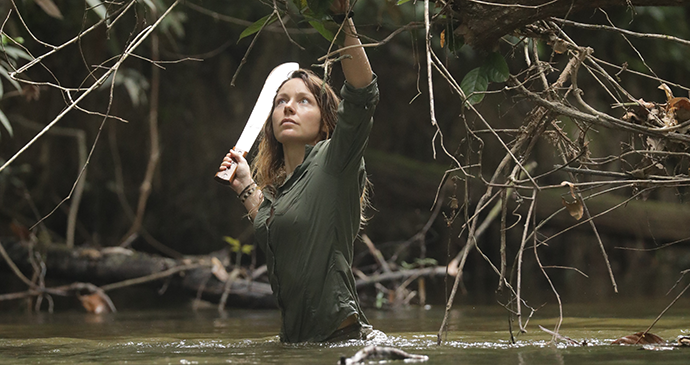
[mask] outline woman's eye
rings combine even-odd
[[[309,100],[305,98],[303,99],[302,100],[301,98],[300,103],[304,104],[308,104],[309,102]]]
[[[280,100],[276,100],[276,105],[284,104],[286,101],[283,99],[278,99]]]

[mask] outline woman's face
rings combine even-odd
[[[272,117],[273,130],[275,138],[282,144],[299,144],[303,145],[316,143],[321,131],[321,112],[316,99],[301,79],[293,78],[286,82],[278,91],[275,101]]]

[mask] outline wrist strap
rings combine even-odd
[[[350,18],[354,18],[354,11],[349,11],[351,12],[341,14],[337,14],[331,15],[331,19],[336,22],[339,23],[343,23],[346,19]]]

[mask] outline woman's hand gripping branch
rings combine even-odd
[[[350,56],[341,60],[344,75],[348,83],[356,88],[361,88],[370,84],[373,78],[373,73],[368,59],[366,53],[358,36],[352,18],[346,17],[342,30],[345,34],[343,49],[340,53],[343,56]],[[334,0],[330,9],[334,14],[349,14],[350,8],[350,4],[349,0]]]

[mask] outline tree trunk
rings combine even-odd
[[[687,1],[681,0],[560,0],[553,1],[545,0],[490,0],[486,1],[466,0],[456,0],[451,5],[454,19],[461,19],[461,24],[456,30],[457,34],[464,37],[465,43],[479,48],[490,49],[494,47],[500,38],[526,25],[553,17],[564,17],[572,15],[581,10],[619,6],[676,6],[687,6]]]

